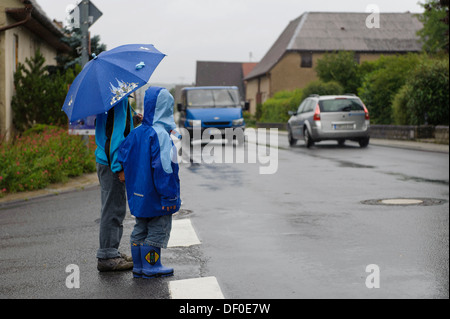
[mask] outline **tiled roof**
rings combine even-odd
[[[292,20],[262,60],[245,79],[250,79],[264,74],[270,71],[284,55],[288,51],[330,52],[343,50],[364,53],[392,53],[417,52],[421,51],[421,45],[417,33],[423,26],[414,14],[408,13],[380,13],[380,28],[368,28],[365,22],[370,13],[343,13],[321,12],[307,12],[295,20]]]

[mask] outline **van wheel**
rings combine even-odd
[[[288,135],[289,145],[291,146],[295,146],[297,143],[297,139],[295,139],[293,138],[293,134],[290,127],[288,129]]]
[[[369,136],[368,138],[363,138],[359,140],[359,144],[361,148],[366,148],[369,144],[370,140]]]
[[[309,132],[309,131],[306,127],[304,130],[304,136],[305,144],[307,148],[311,148],[315,143]]]

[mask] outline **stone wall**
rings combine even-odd
[[[408,126],[386,125],[371,125],[371,132],[370,134],[372,138],[384,139],[407,140],[415,140],[426,139],[435,140],[436,143],[443,144],[449,144],[449,127],[447,126]],[[257,123],[257,128],[277,128],[280,130],[286,130],[287,128],[285,123]]]
[[[426,139],[430,139],[434,138],[434,133],[435,129],[434,126],[408,126],[386,125],[371,125],[371,137],[375,138],[388,139],[407,140]]]
[[[435,138],[437,143],[444,144],[449,144],[449,127],[447,126],[437,126],[435,129]]]

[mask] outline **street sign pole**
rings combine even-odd
[[[79,6],[80,10],[80,26],[82,41],[81,39],[82,51],[81,57],[82,59],[82,66],[84,69],[84,67],[89,61],[89,51],[88,53],[89,47],[89,9],[90,1],[88,0],[82,0],[82,1]]]
[[[79,13],[79,26],[81,33],[81,65],[83,69],[90,60],[90,43],[89,28],[102,16],[102,12],[89,0],[82,0],[76,9]],[[82,138],[86,145],[88,145],[88,135],[95,135],[95,116],[91,116],[75,123],[70,123],[69,128],[69,133],[72,135],[82,135]]]
[[[82,52],[81,55],[81,59],[82,69],[89,61],[89,45],[90,47],[89,38],[89,0],[84,0],[79,4],[80,12],[80,19],[81,41]],[[88,146],[89,140],[89,136],[85,134],[82,134],[82,139],[85,145]],[[87,119],[83,120],[86,121]]]

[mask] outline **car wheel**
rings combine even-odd
[[[359,144],[361,148],[366,148],[369,144],[370,138],[363,138],[359,140]]]
[[[304,130],[304,138],[306,147],[309,148],[313,146],[314,146],[314,141],[310,134],[308,129],[306,127]]]
[[[293,134],[290,127],[288,129],[288,133],[289,145],[291,146],[295,146],[297,143],[297,139],[295,139],[293,138]]]

